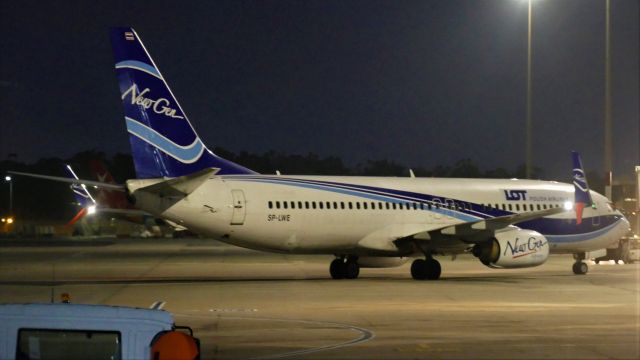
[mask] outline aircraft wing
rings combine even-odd
[[[358,246],[384,254],[395,254],[399,253],[409,255],[415,251],[417,247],[430,249],[434,252],[441,253],[461,253],[468,249],[472,244],[483,242],[494,236],[495,232],[518,223],[570,211],[563,208],[552,208],[544,210],[520,213],[452,225],[443,227],[433,228],[433,224],[400,224],[387,227],[368,235],[358,242]]]
[[[552,208],[544,210],[520,213],[480,220],[475,222],[469,222],[453,225],[430,231],[427,233],[432,233],[436,231],[443,235],[460,236],[467,236],[482,232],[499,230],[506,227],[522,222],[553,215],[565,212],[570,210],[562,208]],[[416,239],[428,239],[431,237],[426,237],[424,233],[419,233],[412,236]]]
[[[28,173],[13,171],[8,171],[9,174],[31,177],[44,179],[48,180],[64,182],[74,184],[83,185],[81,184],[92,186],[113,190],[126,191],[125,185],[119,184],[114,184],[82,179],[76,179],[70,178]]]

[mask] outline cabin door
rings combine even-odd
[[[246,203],[244,194],[242,190],[231,190],[233,201],[233,212],[231,221],[230,225],[243,225],[246,215]]]

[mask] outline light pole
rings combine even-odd
[[[532,175],[532,121],[531,119],[532,103],[532,49],[532,0],[528,0],[528,33],[527,40],[528,38],[527,49],[527,83],[526,106],[526,173],[526,178],[530,179]]]
[[[12,180],[11,176],[7,176],[9,175],[5,176],[5,181],[9,183],[9,216],[12,216],[13,214],[13,195],[12,184]]]
[[[611,74],[610,51],[610,1],[606,0],[605,7],[605,62],[605,97],[604,101],[605,105],[604,124],[604,168],[607,181],[605,188],[605,195],[608,199],[612,199],[612,195],[611,191],[612,185],[612,130],[611,103]]]

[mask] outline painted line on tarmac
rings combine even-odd
[[[277,359],[291,357],[335,349],[351,346],[369,341],[375,338],[375,333],[371,330],[351,325],[339,323],[307,320],[272,318],[250,317],[240,317],[224,316],[224,319],[255,320],[272,321],[289,322],[311,324],[332,327],[354,331],[360,333],[360,337],[347,341],[323,346],[300,350],[277,354],[249,358],[259,360],[267,359]]]

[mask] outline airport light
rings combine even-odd
[[[96,206],[94,205],[92,205],[87,207],[87,215],[91,215],[95,214],[96,210]]]
[[[566,201],[564,204],[564,209],[567,210],[571,210],[575,207],[574,206],[573,202],[569,201]]]
[[[8,223],[6,224],[11,224],[15,221],[14,220],[12,217],[8,217],[10,218],[7,218],[6,222]]]
[[[12,215],[13,213],[13,191],[12,186],[13,182],[12,181],[12,177],[8,175],[5,176],[5,181],[9,183],[9,214]]]

